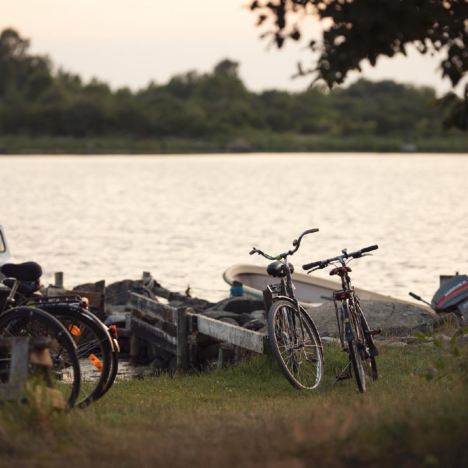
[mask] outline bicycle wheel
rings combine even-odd
[[[323,351],[318,332],[312,320],[306,312],[301,307],[302,328],[299,313],[289,301],[278,301],[271,306],[268,318],[268,328],[270,344],[275,358],[281,370],[291,385],[298,389],[314,389],[320,385],[323,374]]]
[[[94,318],[89,317],[79,308],[75,306],[55,306],[53,304],[48,307],[44,305],[44,309],[58,319],[70,333],[76,345],[78,358],[81,371],[81,382],[80,391],[76,405],[80,407],[85,407],[102,396],[108,380],[111,368],[112,354],[112,349],[108,334],[95,322]]]
[[[373,336],[366,332],[370,330],[368,325],[367,320],[359,304],[357,306],[357,312],[361,319],[365,337],[366,343],[366,364],[365,369],[369,372],[370,368],[370,374],[373,380],[378,380],[378,374],[377,365],[375,357],[371,355],[371,350],[375,348]]]
[[[101,397],[105,394],[107,393],[114,383],[118,370],[118,352],[119,351],[115,350],[111,353],[111,368],[109,376],[102,393]]]
[[[354,339],[348,342],[348,352],[350,360],[352,364],[353,369],[359,392],[362,393],[366,393],[366,376],[362,364],[362,359],[361,354],[363,345],[361,343],[361,330],[359,329],[355,319],[354,314],[350,311],[351,312],[349,315],[351,328],[354,335]],[[347,304],[343,302],[343,308],[347,308]],[[343,315],[346,317],[347,314]]]
[[[0,337],[34,337],[49,338],[54,340],[54,345],[49,349],[53,364],[52,372],[54,387],[62,393],[65,402],[69,407],[73,407],[80,391],[80,367],[78,359],[76,346],[66,328],[55,318],[46,312],[37,308],[19,307],[10,310],[0,316]],[[1,365],[0,370],[3,377],[9,370],[11,356],[9,352],[3,352],[0,359]]]

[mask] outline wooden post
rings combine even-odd
[[[182,307],[177,309],[177,371],[182,372],[187,371],[188,367],[188,326],[187,307]]]
[[[26,385],[27,380],[29,357],[29,337],[16,337],[13,338],[11,363],[9,385],[18,386],[22,387]]]
[[[141,341],[139,337],[134,334],[133,334],[130,339],[130,360],[136,363],[139,359],[140,355]]]
[[[55,286],[63,289],[63,276],[64,278],[63,272],[55,272]]]

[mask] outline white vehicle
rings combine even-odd
[[[3,227],[0,224],[0,266],[13,261],[9,248]],[[0,275],[0,280],[4,277],[1,272]]]

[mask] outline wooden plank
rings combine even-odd
[[[261,354],[264,354],[264,335],[260,333],[248,330],[244,328],[226,323],[198,314],[191,314],[192,318],[197,321],[197,327],[199,332],[212,337],[232,344]]]
[[[162,349],[175,355],[177,354],[177,339],[162,330],[152,326],[133,316],[127,316],[128,321],[127,328],[131,330],[137,336]]]
[[[187,307],[182,307],[177,310],[177,370],[183,372],[187,371],[188,367],[188,333],[189,325],[188,327]]]
[[[127,305],[139,311],[144,315],[147,315],[156,320],[160,320],[164,322],[176,325],[177,323],[176,317],[177,313],[177,309],[160,303],[144,296],[134,293],[130,293]]]
[[[9,384],[13,386],[22,386],[26,385],[28,372],[29,356],[29,337],[14,337],[13,340],[11,363],[10,371]]]

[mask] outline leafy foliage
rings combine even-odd
[[[238,74],[239,63],[225,59],[215,66],[212,72],[203,74],[193,71],[175,76],[165,84],[150,83],[146,88],[136,91],[124,87],[114,91],[105,83],[96,79],[86,83],[78,76],[61,70],[54,72],[51,61],[46,57],[28,54],[29,43],[14,30],[6,29],[0,35],[0,135],[71,137],[95,137],[116,136],[142,139],[170,137],[199,139],[216,136],[239,136],[251,133],[342,136],[424,137],[441,135],[443,131],[441,115],[433,105],[436,99],[434,89],[397,84],[391,81],[373,82],[361,80],[346,88],[338,89],[329,93],[317,86],[298,94],[274,90],[255,93],[246,88]]]
[[[314,40],[310,44],[310,48],[321,52],[315,71],[330,87],[342,83],[350,70],[360,70],[360,63],[366,59],[374,66],[380,55],[391,57],[399,53],[406,54],[406,45],[413,43],[422,54],[445,50],[447,54],[441,63],[442,75],[448,77],[455,86],[468,70],[468,3],[463,0],[279,0],[266,2],[256,1],[251,2],[251,10],[259,10],[259,25],[269,20],[274,24],[273,29],[266,32],[265,36],[271,35],[275,43],[280,49],[287,40],[299,40],[302,34],[300,18],[309,15],[318,15],[320,19],[330,21],[331,25],[323,34],[322,43],[318,45]]]

